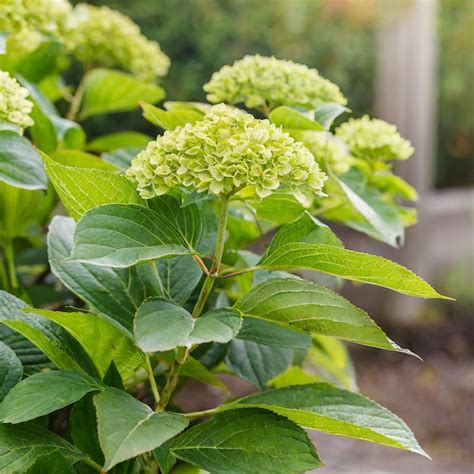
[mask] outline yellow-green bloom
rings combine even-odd
[[[0,31],[8,34],[7,39],[7,53],[18,56],[33,51],[40,44],[43,35],[50,35],[57,38],[62,39],[64,32],[67,19],[72,7],[67,0],[4,0],[0,2]]]
[[[169,59],[162,51],[158,43],[147,39],[141,32],[139,27],[128,17],[105,6],[100,7],[84,4],[79,4],[75,8],[70,18],[66,41],[69,50],[81,61],[91,66],[117,67],[129,72],[138,78],[147,81],[154,81],[157,77],[166,75],[170,63]]]
[[[335,175],[341,175],[347,172],[350,168],[352,164],[352,159],[349,153],[348,148],[343,141],[329,133],[324,132],[310,131],[295,131],[290,134],[297,140],[303,143],[313,154],[319,163],[325,163]]]
[[[33,107],[33,103],[27,99],[29,94],[28,90],[20,85],[15,78],[11,77],[6,71],[0,71],[0,128],[2,128],[2,122],[18,127],[22,130],[33,125],[33,121],[29,115]]]
[[[244,103],[247,108],[264,108],[272,109],[282,105],[300,107],[310,110],[330,101],[345,105],[347,102],[337,85],[320,76],[317,70],[311,69],[304,65],[272,57],[256,56],[246,56],[242,59],[237,61],[231,66],[225,66],[213,74],[210,81],[204,86],[204,90],[208,93],[207,98],[210,102],[215,103],[223,102],[231,104]]]
[[[166,193],[171,189],[178,187],[219,195],[231,195],[245,188],[254,192],[260,199],[265,197],[284,184],[291,188],[297,198],[302,198],[305,191],[320,192],[326,178],[309,150],[267,120],[259,120],[247,113],[223,104],[219,104],[211,108],[201,121],[183,126],[166,132],[155,141],[150,142],[147,148],[132,160],[131,168],[127,169],[127,176],[136,182],[141,196],[146,199]]]
[[[401,137],[395,126],[379,119],[370,119],[367,115],[357,119],[351,119],[347,122],[341,125],[336,131],[336,135],[342,138],[347,144],[352,155],[357,158],[372,161],[392,160],[397,159],[402,160],[406,160],[413,154],[414,150],[409,141]]]

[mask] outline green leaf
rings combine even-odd
[[[121,390],[108,388],[94,397],[97,414],[99,439],[105,456],[104,472],[110,469],[116,464],[154,449],[186,428],[188,422],[185,417],[177,413],[165,412],[155,413],[147,406]]]
[[[26,474],[43,474],[47,472],[49,474],[77,474],[78,470],[82,474],[80,470],[80,462],[75,466],[59,452],[54,452],[47,456],[39,457],[36,461],[28,470]],[[93,474],[97,471],[92,470]]]
[[[242,327],[237,338],[231,341],[225,360],[226,365],[230,368],[232,372],[251,383],[260,389],[264,389],[269,381],[286,370],[292,362],[295,352],[306,352],[312,342],[309,336],[265,321],[252,318],[244,318]]]
[[[242,319],[239,312],[229,308],[220,308],[206,313],[194,321],[194,327],[189,336],[189,340],[190,344],[200,344],[210,342],[226,343],[233,339],[241,329]]]
[[[194,379],[202,383],[211,385],[215,386],[228,393],[229,391],[225,384],[223,383],[211,372],[200,362],[192,357],[188,357],[184,363],[180,365],[179,372],[179,377],[185,377]]]
[[[111,204],[92,209],[85,214],[79,222],[76,228],[73,253],[71,258],[75,261],[113,267],[127,267],[142,261],[151,260],[192,253],[173,217],[165,213],[135,205]]]
[[[143,110],[143,117],[150,122],[165,130],[170,130],[184,125],[188,123],[193,124],[198,121],[202,120],[202,114],[196,111],[189,109],[178,109],[167,111],[144,102],[140,104],[140,105]]]
[[[233,409],[241,405],[246,408],[253,407],[267,409],[287,418],[304,427],[314,429],[330,434],[360,439],[414,452],[422,455],[427,456],[419,445],[408,426],[398,417],[385,408],[362,396],[324,383],[317,384],[301,385],[272,390],[249,396],[239,400],[231,405],[226,405],[224,409]]]
[[[14,351],[7,345],[3,342],[0,341],[0,403],[11,389],[21,380],[23,372],[22,363]]]
[[[337,103],[327,103],[317,108],[314,113],[314,119],[317,123],[321,124],[324,129],[329,130],[333,122],[338,116],[347,111],[350,111],[347,108]]]
[[[258,268],[273,270],[307,269],[319,271],[351,280],[385,287],[404,294],[424,298],[437,298],[450,299],[441,295],[422,279],[406,268],[385,258],[354,251],[325,244],[309,244],[296,242],[283,245],[271,253],[266,255],[258,264]]]
[[[278,126],[280,126],[284,129],[293,130],[318,130],[316,131],[324,130],[324,127],[318,122],[313,120],[303,113],[286,106],[280,106],[273,110],[268,117],[271,122]]]
[[[241,311],[244,316],[254,317],[285,325],[311,333],[337,337],[368,346],[412,354],[408,350],[402,349],[387,337],[371,318],[362,310],[354,306],[341,296],[317,284],[297,279],[270,279],[256,286],[252,290],[237,301],[234,307]]]
[[[157,267],[164,289],[165,295],[176,303],[182,305],[186,303],[199,283],[203,273],[199,266],[194,263],[192,256],[186,255],[157,261]]]
[[[84,80],[84,95],[80,112],[79,119],[82,120],[91,116],[101,114],[114,112],[127,111],[136,108],[141,101],[145,101],[155,103],[161,100],[165,94],[162,88],[155,84],[142,82],[138,80],[131,75],[118,71],[105,69],[94,69],[88,73]]]
[[[47,371],[38,373],[27,378],[15,386],[7,395],[0,405],[0,420],[4,423],[16,424],[34,419],[60,409],[73,403],[80,399],[89,392],[102,390],[104,386],[85,374],[69,371]]]
[[[40,315],[58,324],[71,334],[81,345],[92,360],[98,370],[100,377],[104,377],[112,361],[114,361],[117,368],[123,379],[129,378],[144,361],[144,356],[134,344],[132,337],[124,328],[108,317],[91,313],[77,312],[62,312],[31,308],[26,311]]]
[[[27,339],[19,333],[0,323],[0,341],[12,349],[22,364],[24,375],[30,375],[51,365],[51,363],[46,355],[35,346]],[[0,320],[1,318],[1,310],[0,312]]]
[[[313,336],[313,346],[309,351],[307,361],[323,378],[344,388],[350,390],[355,390],[357,387],[355,372],[349,351],[344,343],[332,337],[324,336]]]
[[[92,368],[90,360],[86,358],[81,347],[77,347],[74,339],[60,327],[47,319],[34,315],[26,314],[22,311],[28,307],[24,302],[3,291],[0,291],[0,323],[16,331],[28,339],[43,352],[47,355],[52,362],[60,369],[82,371],[90,372]]]
[[[83,168],[100,169],[110,171],[115,171],[116,167],[110,163],[106,162],[95,155],[79,150],[61,149],[51,154],[51,158],[58,164],[75,168]]]
[[[125,169],[129,168],[133,159],[143,149],[138,147],[124,147],[126,148],[121,148],[111,151],[103,153],[101,156],[104,161],[111,164],[116,169]]]
[[[50,225],[47,239],[49,262],[52,271],[66,287],[97,311],[116,320],[126,328],[131,331],[133,327],[133,321],[136,311],[142,302],[150,295],[146,286],[139,275],[136,268],[116,269],[83,263],[72,262],[68,260],[73,248],[73,237],[75,224],[72,219],[60,216],[55,216]]]
[[[139,132],[131,131],[124,132],[116,132],[98,137],[94,139],[86,145],[86,150],[97,152],[103,152],[115,150],[121,148],[130,147],[145,148],[152,139],[150,136]]]
[[[29,226],[35,223],[38,210],[45,197],[44,191],[38,190],[23,189],[0,181],[0,239],[4,241],[12,240],[16,237],[20,237],[24,235]]]
[[[97,417],[95,407],[93,400],[94,392],[90,392],[77,402],[75,404],[71,411],[69,419],[69,425],[73,442],[75,446],[100,465],[105,461],[100,446],[97,430]]]
[[[303,429],[284,418],[263,410],[251,410],[231,411],[220,414],[210,420],[192,427],[174,441],[171,446],[172,452],[176,457],[210,472],[241,473],[297,473],[306,472],[321,465],[315,450]]]
[[[259,219],[262,219],[279,225],[288,223],[298,218],[305,209],[303,205],[298,201],[291,192],[281,189],[277,189],[269,196],[258,202],[253,203],[252,205],[256,212]]]
[[[280,228],[273,238],[265,254],[269,255],[283,245],[295,242],[332,245],[338,247],[344,247],[339,238],[333,233],[329,227],[305,211],[297,220],[285,225]]]
[[[321,378],[311,373],[304,371],[301,367],[297,366],[290,366],[286,371],[278,375],[272,379],[268,382],[268,386],[271,387],[278,388],[296,385],[299,385],[323,381]]]
[[[3,474],[16,474],[26,472],[39,458],[53,456],[58,453],[67,459],[73,464],[85,458],[86,456],[65,440],[57,435],[35,424],[26,424],[14,425],[0,424],[0,471]]]
[[[66,209],[74,219],[78,219],[87,211],[101,205],[115,203],[144,204],[133,185],[125,176],[119,175],[111,171],[89,168],[80,168],[64,165],[42,154],[42,158],[45,163],[47,172]]]
[[[190,347],[189,337],[194,325],[194,321],[190,313],[183,308],[173,303],[156,298],[152,298],[145,301],[140,307],[137,312],[134,324],[134,331],[137,345],[145,352],[165,351],[174,349],[179,346]]]
[[[0,131],[0,181],[24,189],[34,190],[47,188],[47,178],[39,155],[27,139],[11,131]]]

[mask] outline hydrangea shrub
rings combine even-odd
[[[5,474],[42,472],[227,473],[302,473],[323,466],[307,430],[363,440],[426,456],[411,430],[399,417],[358,392],[353,366],[344,341],[395,352],[401,357],[416,356],[390,339],[372,317],[334,291],[346,280],[376,285],[417,298],[446,298],[407,268],[381,257],[347,249],[327,223],[339,222],[393,246],[400,245],[405,227],[414,223],[416,191],[393,172],[392,161],[409,158],[413,150],[391,125],[373,118],[351,119],[334,130],[333,121],[347,111],[343,95],[336,86],[305,65],[251,55],[216,73],[205,87],[210,103],[164,102],[164,108],[153,106],[165,96],[155,79],[167,71],[167,60],[157,45],[146,39],[129,19],[105,7],[71,6],[65,2],[17,0],[8,17],[9,38],[29,27],[39,32],[39,44],[29,53],[13,50],[9,39],[0,78],[0,334],[0,471]],[[132,110],[141,105],[145,118],[161,129],[155,139],[131,130],[89,139],[80,123],[96,115]],[[62,5],[69,36],[33,21],[40,5],[43,13]],[[58,67],[74,57],[84,62],[85,75],[78,85],[65,88]],[[243,398],[231,392],[224,375],[239,379],[251,393]],[[45,49],[56,60],[35,69]],[[190,380],[212,387],[218,397],[189,384]],[[67,109],[67,119],[58,112]]]

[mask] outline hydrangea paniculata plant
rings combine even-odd
[[[162,51],[158,43],[147,39],[141,32],[139,27],[128,17],[105,6],[97,7],[86,4],[79,4],[75,8],[70,17],[66,42],[69,50],[80,60],[89,66],[118,67],[133,74],[138,78],[147,81],[155,81],[156,77],[166,75],[170,63],[169,59]]]
[[[260,199],[269,195],[283,184],[288,185],[293,191],[296,197],[301,198],[305,189],[320,193],[325,179],[325,175],[308,149],[277,127],[265,120],[259,120],[247,113],[223,104],[219,104],[211,108],[201,121],[171,130],[148,145],[147,149],[138,155],[127,172],[127,176],[136,181],[140,194],[144,199],[164,194],[174,187],[183,187],[218,195],[232,195],[244,188],[251,187]]]
[[[351,119],[347,122],[341,125],[336,131],[336,135],[342,138],[347,144],[352,155],[357,158],[369,161],[402,160],[406,160],[413,154],[414,150],[409,141],[401,137],[395,126],[379,119],[371,119],[366,115],[358,119]]]
[[[249,56],[237,61],[231,66],[226,65],[218,71],[214,73],[211,79],[204,87],[209,101],[213,103],[225,102],[234,105],[242,102],[249,108],[268,110],[284,105],[312,110],[325,103],[334,102],[344,105],[347,103],[338,86],[321,76],[317,70],[309,68],[304,65],[285,60],[280,60],[273,57]]]
[[[1,122],[6,122],[18,127],[22,130],[33,125],[33,121],[29,115],[33,108],[33,103],[27,98],[29,94],[28,90],[20,85],[17,80],[4,71],[0,71],[0,128],[2,128]]]

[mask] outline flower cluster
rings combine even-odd
[[[78,4],[70,17],[66,42],[69,50],[81,61],[89,65],[109,67],[118,67],[133,74],[140,79],[147,81],[155,81],[156,77],[166,75],[170,63],[169,59],[162,51],[158,43],[147,39],[141,32],[139,27],[128,17],[105,6],[100,7],[84,4]]]
[[[19,127],[22,131],[25,128],[33,125],[33,121],[29,115],[31,112],[34,104],[29,100],[27,98],[29,94],[28,90],[20,85],[15,78],[11,77],[6,71],[0,71],[0,122],[7,122]]]
[[[341,137],[347,144],[351,153],[354,157],[370,161],[379,161],[399,159],[400,160],[406,160],[413,154],[414,150],[409,141],[401,137],[395,126],[379,119],[370,119],[367,115],[357,119],[351,119],[347,122],[341,125],[336,131],[337,136]]]
[[[345,105],[346,101],[338,86],[320,76],[317,70],[289,61],[256,55],[254,56],[246,56],[242,59],[237,61],[231,66],[225,66],[213,75],[210,81],[204,86],[204,90],[208,93],[207,98],[210,102],[216,103],[223,102],[231,104],[244,103],[247,108],[264,108],[272,109],[282,105],[314,109],[324,103],[335,102]]]
[[[260,199],[269,195],[282,184],[289,185],[296,197],[302,199],[304,191],[320,192],[324,183],[325,177],[309,150],[268,121],[255,119],[252,115],[224,104],[220,104],[210,108],[202,120],[192,125],[188,124],[166,132],[148,145],[147,149],[133,159],[131,166],[127,171],[127,176],[137,183],[139,192],[144,199],[163,194],[176,187],[188,188],[217,195],[231,195],[245,188],[254,191]]]
[[[8,33],[8,37],[7,52],[13,51],[16,56],[20,56],[35,49],[41,41],[42,34],[46,34],[54,36],[60,39],[63,37],[68,16],[72,8],[67,0],[9,0],[0,3],[0,31]]]
[[[313,154],[318,162],[327,164],[333,173],[339,176],[347,172],[351,168],[352,160],[347,147],[344,142],[328,133],[304,130],[291,132],[291,135],[297,140],[303,143]]]

